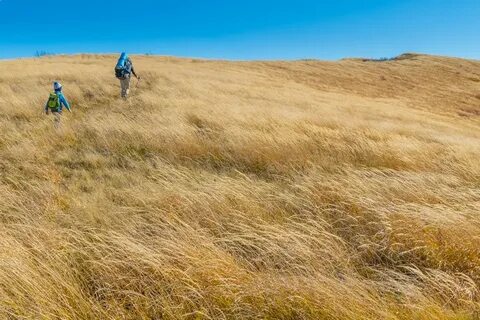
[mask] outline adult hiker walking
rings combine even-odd
[[[68,102],[62,92],[62,85],[58,82],[54,82],[54,92],[50,94],[49,98],[45,106],[45,113],[47,114],[52,113],[54,117],[54,124],[55,128],[60,128],[61,117],[63,106],[71,113],[71,108]]]
[[[139,81],[140,79],[135,72],[133,64],[131,60],[125,52],[123,52],[120,57],[115,68],[115,73],[116,77],[120,80],[121,88],[121,97],[125,99],[127,98],[130,90],[131,75],[133,74]]]

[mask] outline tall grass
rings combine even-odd
[[[480,306],[480,136],[478,115],[463,111],[478,108],[474,78],[480,76],[479,62],[423,56],[380,64],[345,61],[337,63],[312,62],[237,63],[134,56],[135,65],[143,79],[126,102],[119,99],[119,85],[113,75],[114,56],[60,56],[0,63],[0,193],[0,318],[19,319],[473,319]],[[53,80],[62,81],[66,97],[72,102],[74,114],[64,114],[62,129],[54,130],[53,120],[41,113]]]

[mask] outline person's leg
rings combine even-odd
[[[52,112],[52,113],[54,117],[54,127],[57,129],[59,129],[61,125],[61,114],[58,112]]]
[[[125,96],[126,98],[129,94],[130,88],[130,84],[131,78],[129,75],[125,80]]]
[[[121,89],[121,97],[124,98],[126,97],[126,84],[125,79],[120,79]]]
[[[131,78],[129,77],[124,78],[126,79],[121,79],[121,89],[122,87],[121,96],[123,98],[127,98],[127,97],[129,93],[130,86],[130,82]]]

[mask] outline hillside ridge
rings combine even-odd
[[[25,319],[245,319],[474,319],[480,307],[480,61],[422,55],[382,62],[347,60],[332,62],[312,61],[240,62],[212,61],[170,57],[132,56],[135,68],[143,80],[133,83],[130,99],[123,102],[113,70],[117,58],[112,55],[77,55],[0,62],[0,256],[0,318]],[[60,81],[74,113],[63,113],[61,129],[55,130],[52,118],[42,112],[53,82]]]

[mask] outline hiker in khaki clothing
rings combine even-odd
[[[132,62],[126,53],[122,53],[115,68],[115,72],[116,76],[120,81],[121,87],[121,97],[125,99],[127,98],[130,90],[130,83],[132,73],[139,81],[140,79],[135,72],[134,67]]]

